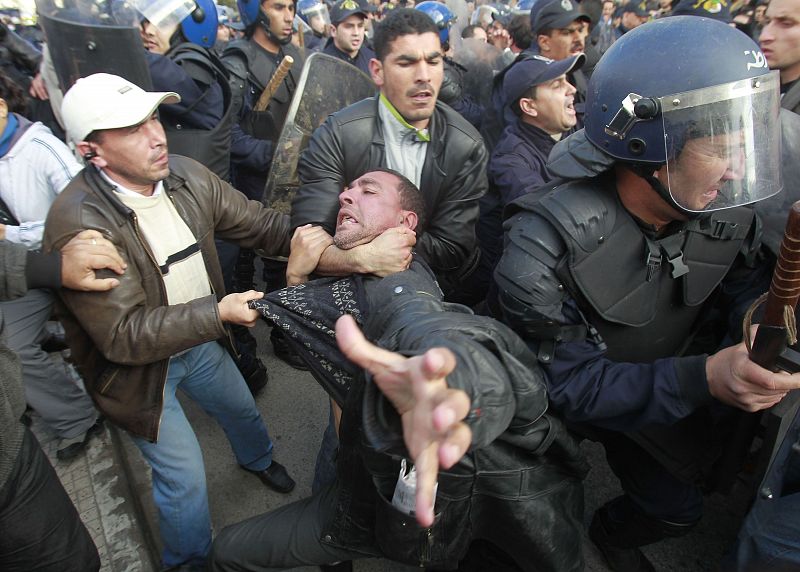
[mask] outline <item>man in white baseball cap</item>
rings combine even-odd
[[[97,74],[81,79],[65,94],[62,111],[68,134],[87,164],[52,205],[46,224],[45,249],[58,249],[81,228],[97,229],[117,247],[128,266],[116,289],[92,294],[63,290],[59,293],[68,310],[63,322],[76,360],[95,403],[107,418],[129,432],[153,470],[153,495],[159,512],[164,568],[204,569],[211,533],[204,465],[197,439],[175,395],[178,388],[199,403],[224,428],[239,465],[277,492],[288,493],[295,485],[285,468],[272,459],[272,442],[250,392],[233,361],[227,324],[253,325],[259,315],[246,304],[264,294],[254,291],[226,295],[214,243],[215,236],[276,256],[289,255],[289,218],[246,198],[199,163],[185,157],[168,155],[165,134],[156,114],[159,105],[180,101],[176,93],[150,93],[116,75]]]

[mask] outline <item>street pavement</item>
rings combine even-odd
[[[310,495],[315,456],[328,416],[328,399],[309,373],[295,370],[273,357],[268,339],[269,327],[260,322],[255,329],[260,355],[269,370],[270,382],[256,399],[275,445],[274,458],[284,464],[297,482],[296,490],[285,496],[269,490],[254,477],[239,468],[221,429],[191,400],[181,399],[199,438],[204,453],[212,519],[216,532],[228,525]],[[157,569],[158,541],[157,523],[150,495],[149,470],[127,435],[120,431],[108,429],[91,443],[86,453],[69,463],[55,460],[55,441],[34,418],[34,429],[97,544],[103,563],[103,572],[149,572]],[[665,541],[644,550],[659,571],[717,571],[724,552],[734,539],[747,505],[743,486],[738,486],[730,496],[712,495],[706,499],[706,516],[687,537]],[[584,442],[583,447],[593,467],[585,483],[586,496],[585,519],[587,527],[595,508],[619,494],[619,484],[606,465],[601,446]],[[420,569],[383,560],[370,559],[357,562],[354,569],[360,572],[400,572]],[[608,571],[596,549],[585,537],[583,545],[588,571]],[[316,566],[296,569],[316,572]]]

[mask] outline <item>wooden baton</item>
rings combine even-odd
[[[266,110],[271,99],[280,85],[284,80],[294,62],[292,56],[286,55],[280,63],[274,74],[273,74],[264,90],[260,96],[253,110],[259,112]]]

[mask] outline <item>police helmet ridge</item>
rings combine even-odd
[[[440,41],[444,44],[449,41],[449,30],[457,18],[447,6],[435,0],[427,0],[416,5],[415,9],[422,11],[432,19],[439,29]]]
[[[212,48],[216,40],[217,27],[219,22],[217,8],[212,0],[195,0],[195,7],[193,11],[182,20],[180,25],[182,34],[188,41],[206,48]]]

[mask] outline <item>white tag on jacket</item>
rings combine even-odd
[[[392,500],[392,505],[400,511],[406,514],[414,516],[415,512],[416,490],[416,468],[404,459],[401,462],[401,467]],[[434,487],[434,499],[438,488],[438,481]]]

